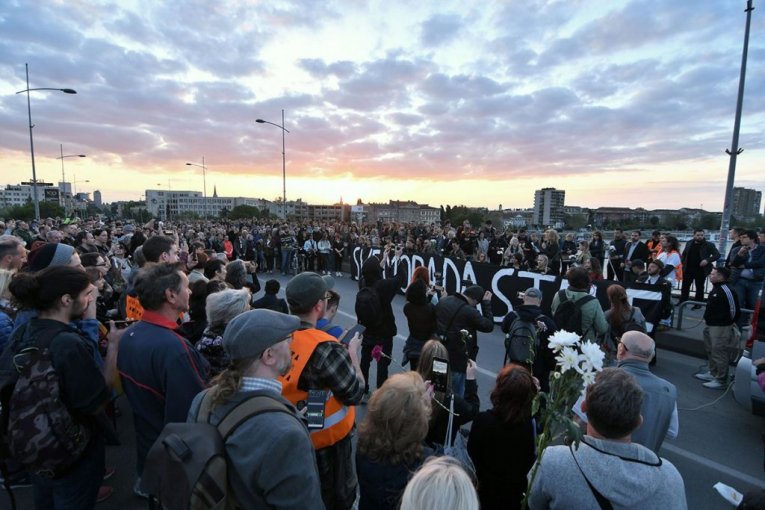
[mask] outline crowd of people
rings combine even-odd
[[[167,424],[202,421],[220,427],[252,397],[267,401],[270,412],[246,413],[224,438],[230,470],[229,496],[245,508],[412,509],[437,508],[520,508],[530,471],[537,460],[535,443],[538,426],[531,405],[538,391],[547,391],[555,360],[546,344],[555,330],[566,329],[602,346],[610,367],[599,374],[576,409],[587,432],[581,447],[556,446],[543,458],[529,496],[529,508],[593,508],[606,502],[626,508],[686,508],[683,481],[675,467],[656,453],[665,438],[678,435],[676,388],[648,370],[656,348],[642,311],[629,303],[624,287],[617,282],[608,287],[609,310],[604,311],[589,290],[608,264],[611,279],[672,287],[681,281],[681,300],[687,299],[693,284],[700,303],[707,277],[712,285],[706,303],[704,336],[710,371],[696,375],[708,389],[727,388],[729,363],[740,341],[741,307],[753,307],[765,276],[765,233],[733,229],[734,244],[724,260],[699,230],[680,254],[677,238],[657,232],[645,243],[637,230],[628,239],[618,229],[609,245],[597,231],[588,242],[549,229],[539,236],[521,231],[498,232],[489,221],[479,228],[427,225],[288,224],[246,220],[227,223],[100,222],[64,223],[48,220],[38,225],[9,221],[0,226],[0,389],[26,380],[18,356],[33,347],[45,355],[30,357],[29,366],[54,366],[65,414],[82,429],[77,450],[56,466],[20,452],[22,439],[51,431],[12,414],[1,432],[17,434],[2,476],[17,485],[31,481],[36,508],[91,508],[113,492],[104,481],[114,469],[105,465],[105,448],[116,440],[110,420],[116,397],[124,395],[133,411],[136,442],[135,495],[162,498],[155,458],[158,440]],[[480,346],[479,336],[495,329],[491,292],[475,284],[448,294],[437,276],[417,267],[410,282],[396,266],[410,253],[429,253],[565,276],[569,286],[555,295],[550,316],[542,312],[540,289],[529,288],[500,325],[506,336],[506,363],[497,375],[489,408],[482,412],[476,378]],[[363,331],[350,336],[332,321],[343,296],[334,287],[355,247],[378,247],[359,268],[355,312]],[[412,370],[388,376],[398,329],[392,302],[401,288],[406,288],[404,309],[408,332],[402,359]],[[19,404],[15,392],[3,392],[3,413]],[[461,443],[470,462],[443,455]],[[294,273],[280,297],[281,284],[270,273]],[[375,388],[369,382],[372,359],[377,361]],[[363,419],[355,414],[359,405],[366,406]],[[471,423],[469,434],[463,436],[459,427]]]

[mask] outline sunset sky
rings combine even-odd
[[[67,180],[79,179],[78,191],[102,190],[104,201],[139,199],[146,189],[202,190],[201,169],[184,165],[206,158],[208,195],[216,185],[219,195],[274,198],[282,194],[281,129],[254,121],[259,117],[279,124],[285,109],[288,200],[301,198],[311,203],[364,202],[410,199],[434,205],[530,207],[537,187],[565,188],[567,205],[722,209],[734,118],[745,23],[745,0],[523,1],[488,2],[452,1],[118,1],[0,1],[0,185],[31,179],[26,95],[14,93],[26,88],[24,64],[29,63],[30,87],[76,88],[78,95],[33,91],[31,104],[38,178],[57,183],[61,178],[59,143],[67,154],[87,154],[87,158],[66,159]],[[752,23],[736,185],[765,190],[765,2],[756,2]]]

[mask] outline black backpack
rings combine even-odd
[[[382,305],[379,296],[376,290],[370,286],[366,286],[359,290],[356,296],[355,307],[355,312],[358,322],[363,325],[368,329],[373,328],[382,323],[383,316]]]
[[[228,411],[216,427],[208,422],[212,407],[212,392],[207,390],[202,398],[195,422],[177,423],[167,423],[147,455],[142,481],[142,489],[157,499],[161,507],[168,510],[228,509],[239,508],[230,486],[225,442],[238,426],[258,414],[269,412],[284,412],[298,419],[284,403],[264,392],[257,392]]]
[[[536,322],[542,319],[545,315],[539,315],[531,321],[526,321],[518,317],[513,321],[509,331],[505,338],[505,364],[509,362],[515,362],[525,364],[532,365],[539,346],[538,332]]]
[[[79,333],[74,329],[61,323],[61,327],[49,328],[38,331],[33,339],[27,336],[28,325],[22,326],[11,338],[11,344],[18,346],[6,350],[3,364],[11,359],[14,370],[3,370],[0,385],[0,459],[12,458],[31,472],[43,478],[51,478],[60,474],[77,462],[90,442],[91,431],[88,425],[73,415],[62,400],[60,385],[51,357],[50,345],[59,333],[68,331]]]
[[[566,294],[565,290],[558,291],[559,301],[559,305],[555,312],[553,319],[556,324],[558,330],[563,330],[575,333],[580,336],[584,336],[587,332],[582,330],[582,315],[581,310],[584,305],[597,298],[590,295],[586,295],[575,302],[569,299]]]

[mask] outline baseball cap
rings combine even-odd
[[[325,297],[327,290],[331,289],[334,285],[334,279],[330,276],[322,276],[314,272],[303,272],[293,277],[288,283],[285,290],[286,298],[290,308],[303,309],[309,308]]]
[[[543,296],[542,297],[542,292],[538,289],[534,287],[532,287],[527,289],[524,293],[525,296],[528,297],[541,300]]]

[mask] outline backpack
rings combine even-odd
[[[368,329],[372,328],[381,324],[383,317],[382,305],[378,294],[372,286],[367,286],[360,289],[356,295],[355,308],[355,312],[358,322],[363,325]]]
[[[647,333],[645,327],[638,323],[634,317],[635,313],[634,306],[628,319],[622,323],[621,328],[618,330],[613,327],[609,327],[609,336],[608,334],[609,343],[605,346],[608,352],[613,352],[615,353],[620,339],[623,334],[629,331],[638,331],[642,333]]]
[[[195,422],[177,423],[167,423],[147,455],[142,481],[142,489],[158,499],[161,507],[170,510],[224,509],[239,508],[228,481],[229,476],[225,442],[238,426],[254,416],[269,412],[284,412],[298,419],[286,405],[267,393],[258,392],[229,410],[216,427],[208,422],[212,408],[212,393],[208,389],[203,396]]]
[[[61,398],[61,388],[51,357],[50,346],[58,333],[75,330],[67,326],[44,329],[37,333],[35,338],[24,338],[28,327],[19,328],[20,344],[11,358],[16,372],[4,379],[0,391],[2,410],[0,425],[1,453],[11,458],[39,477],[52,478],[63,473],[80,459],[91,439],[91,431],[87,424],[75,418]]]
[[[531,321],[526,321],[518,317],[513,321],[509,332],[505,338],[505,364],[509,362],[516,362],[526,364],[533,364],[534,358],[539,346],[539,340],[536,322],[542,319],[545,315],[539,315]]]
[[[558,291],[559,301],[559,305],[555,312],[553,319],[556,324],[558,330],[563,330],[576,333],[577,335],[582,336],[588,331],[582,331],[582,316],[581,309],[587,303],[595,299],[592,295],[587,295],[574,302],[568,298],[564,290]]]

